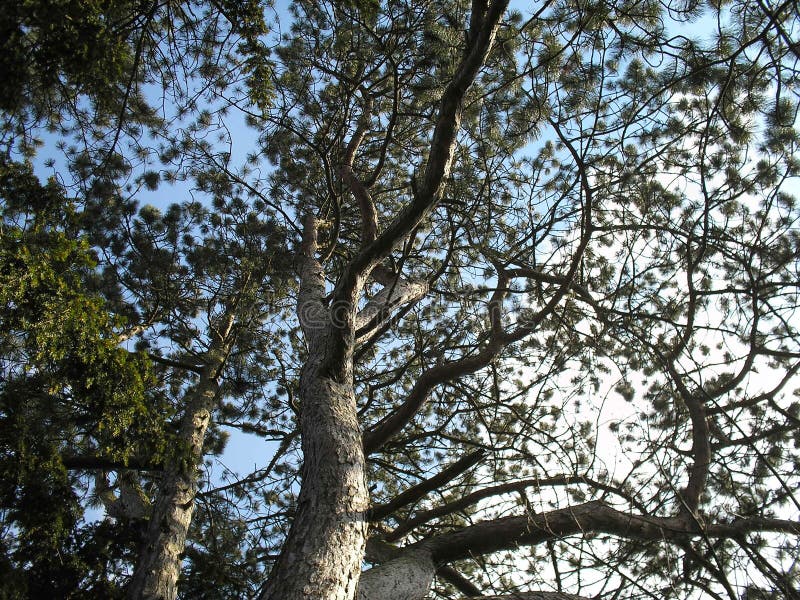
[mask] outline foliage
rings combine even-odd
[[[27,166],[11,163],[0,169],[0,193],[3,203],[0,255],[0,304],[2,308],[2,383],[0,405],[4,545],[12,567],[26,573],[26,594],[51,586],[76,584],[84,577],[80,564],[67,564],[56,558],[62,553],[80,562],[76,538],[83,511],[75,486],[84,486],[65,469],[64,457],[85,455],[125,466],[130,458],[145,456],[157,463],[164,450],[163,428],[167,414],[153,394],[153,378],[143,357],[119,347],[119,334],[124,324],[106,311],[102,298],[86,290],[86,280],[96,264],[86,241],[76,236],[76,209],[53,180],[42,186]],[[11,585],[21,574],[12,572],[6,580]]]
[[[117,595],[137,568],[136,548],[154,505],[169,494],[169,473],[197,474],[197,493],[178,588],[183,598],[255,596],[286,545],[291,525],[306,508],[298,498],[304,466],[301,381],[316,369],[320,347],[307,339],[309,314],[322,320],[335,347],[324,384],[352,388],[365,454],[370,499],[367,567],[426,549],[438,564],[430,597],[443,598],[554,589],[599,598],[797,597],[800,333],[797,324],[800,241],[798,227],[800,26],[795,6],[765,2],[547,1],[527,6],[464,0],[296,2],[275,11],[259,2],[161,3],[17,2],[1,19],[11,45],[1,64],[13,76],[0,104],[6,123],[6,155],[31,154],[42,127],[57,125],[63,182],[40,183],[26,164],[3,162],[0,303],[3,368],[0,433],[7,594],[56,593]],[[198,460],[186,440],[197,390],[211,390],[210,423]],[[253,440],[253,473],[235,473],[220,467],[228,434]],[[307,262],[321,279],[317,313],[299,301],[308,290]],[[103,502],[106,519],[90,525],[81,522],[90,495]],[[497,29],[487,29],[488,14],[503,7]]]
[[[139,4],[128,2],[113,2],[103,6],[98,2],[68,1],[12,2],[6,5],[0,25],[0,35],[3,39],[1,73],[5,82],[0,103],[0,109],[10,112],[28,104],[58,112],[61,98],[67,98],[77,93],[90,93],[107,109],[113,105],[111,100],[103,96],[130,71],[133,56],[126,35],[134,23],[129,14]]]

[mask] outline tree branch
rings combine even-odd
[[[163,463],[155,463],[143,458],[129,458],[126,462],[95,456],[68,455],[61,458],[62,463],[67,470],[95,470],[118,471],[128,470],[143,471],[159,471],[163,470]]]
[[[199,374],[203,372],[203,366],[186,363],[157,355],[153,353],[148,353],[148,358],[154,362],[178,369],[187,370]]]
[[[325,293],[325,280],[322,267],[316,257],[318,221],[310,211],[305,218],[302,243],[298,263],[300,275],[300,284],[297,302],[297,312],[300,323],[308,342],[316,340],[327,322],[327,312],[321,301]]]
[[[356,316],[356,340],[360,340],[377,329],[384,323],[391,319],[393,309],[401,305],[415,302],[425,296],[429,289],[427,282],[416,282],[398,278],[397,280],[387,283],[367,304]]]
[[[508,279],[500,268],[498,274],[498,284],[489,302],[489,317],[492,328],[490,339],[477,354],[434,366],[423,373],[418,379],[406,399],[402,404],[363,434],[365,454],[373,453],[408,423],[425,403],[431,391],[438,385],[477,371],[487,366],[506,345],[501,341],[504,336],[500,319],[502,301],[507,294]]]
[[[434,561],[439,564],[504,550],[514,549],[521,545],[536,545],[551,539],[559,539],[570,535],[590,533],[605,533],[625,538],[652,541],[681,541],[703,536],[710,538],[736,538],[756,531],[763,532],[768,531],[800,535],[800,522],[788,520],[759,517],[741,517],[729,523],[717,523],[707,524],[701,529],[700,523],[683,515],[675,517],[653,517],[619,511],[600,501],[592,501],[583,504],[542,513],[516,517],[508,517],[486,521],[424,540],[408,546],[412,552],[422,547],[431,552]]]
[[[594,488],[614,493],[624,498],[644,513],[644,508],[634,499],[613,487],[579,475],[572,476],[562,476],[539,479],[530,479],[506,483],[479,490],[452,502],[418,513],[406,522],[402,523],[393,531],[387,535],[386,540],[391,542],[399,539],[420,525],[428,522],[436,518],[451,514],[477,503],[483,499],[498,495],[524,491],[532,487],[548,487],[584,484]]]
[[[590,600],[589,598],[561,592],[549,592],[540,591],[536,592],[518,592],[510,594],[485,596],[472,596],[467,600]]]
[[[373,102],[371,97],[364,93],[364,107],[356,129],[346,149],[344,157],[339,169],[339,173],[343,181],[350,189],[358,204],[361,216],[362,226],[362,247],[374,241],[377,236],[378,220],[374,202],[367,188],[356,176],[353,170],[355,155],[366,133],[371,117]]]
[[[456,570],[450,566],[444,565],[436,569],[436,577],[437,577],[446,581],[455,587],[460,592],[468,596],[480,596],[481,590],[478,588]]]
[[[379,520],[391,514],[396,510],[419,499],[431,491],[436,489],[447,483],[476,464],[486,455],[486,451],[482,449],[463,457],[434,476],[425,480],[403,492],[387,503],[373,507],[368,515],[370,520]]]
[[[397,216],[378,237],[359,252],[346,268],[335,292],[335,300],[348,301],[360,277],[382,259],[415,228],[435,206],[439,199],[443,182],[449,172],[455,149],[456,136],[460,127],[463,98],[486,59],[493,43],[500,19],[508,4],[508,0],[495,0],[488,9],[485,18],[481,20],[480,27],[475,36],[475,41],[470,51],[461,61],[452,80],[448,85],[441,99],[423,180],[413,199]]]

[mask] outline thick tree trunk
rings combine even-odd
[[[424,600],[430,590],[436,570],[431,554],[424,549],[408,550],[397,550],[400,554],[380,565],[362,573],[358,589],[357,600]],[[470,600],[589,600],[580,596],[559,592],[532,591],[534,592],[520,592],[504,595],[474,596],[470,595]]]
[[[426,292],[424,284],[393,284],[358,315],[358,300],[367,278],[392,249],[401,243],[435,206],[452,163],[464,96],[486,59],[508,0],[495,0],[490,3],[474,2],[470,47],[442,97],[423,179],[412,201],[400,212],[379,236],[372,198],[351,171],[352,159],[362,140],[371,108],[368,100],[355,134],[348,147],[341,175],[358,200],[362,223],[362,247],[339,276],[331,298],[326,301],[326,282],[323,267],[317,257],[317,221],[313,210],[306,214],[298,266],[300,278],[297,311],[310,352],[300,380],[300,428],[304,458],[301,489],[293,525],[260,599],[265,600],[354,600],[366,545],[368,496],[365,479],[365,461],[352,381],[355,335],[368,336],[395,302],[407,302]],[[401,579],[384,570],[383,575],[366,575],[361,597],[369,593],[366,587],[386,589],[392,598],[422,598],[430,585],[434,567],[427,557],[420,563],[419,557],[394,565],[394,574],[429,573],[431,578],[413,576],[414,591],[405,588]]]
[[[287,539],[260,598],[272,600],[352,600],[355,596],[366,544],[368,495],[365,478],[365,462],[352,379],[352,368],[354,340],[355,302],[351,302],[338,311],[329,310],[321,300],[325,291],[324,273],[315,257],[317,224],[312,214],[306,218],[300,264],[300,287],[298,297],[298,313],[307,343],[309,355],[300,377],[300,426],[303,453],[302,484],[294,520]],[[337,369],[331,370],[331,362],[337,363]]]
[[[296,515],[290,533],[262,598],[272,600],[350,600],[355,597],[366,542],[368,497],[365,481],[364,458],[352,384],[333,381],[319,371],[324,357],[320,356],[306,364],[300,381],[302,446],[304,457],[301,488]]]
[[[362,574],[358,590],[357,600],[423,600],[427,594],[432,584],[435,571],[435,566],[429,553],[422,551],[404,554],[377,567],[370,569]]]
[[[127,598],[131,600],[174,600],[177,593],[177,582],[188,529],[192,518],[198,483],[197,466],[202,459],[204,440],[219,389],[218,372],[225,360],[226,350],[218,345],[209,352],[208,362],[201,375],[199,383],[190,395],[181,421],[180,436],[185,454],[181,454],[166,465],[145,534],[140,546],[138,562],[127,590]]]

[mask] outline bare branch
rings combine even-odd
[[[423,181],[413,199],[373,242],[363,248],[348,266],[338,284],[334,299],[345,301],[351,296],[360,276],[369,270],[407,236],[433,208],[440,198],[442,183],[449,172],[454,153],[456,137],[461,121],[462,102],[467,90],[474,80],[485,61],[494,40],[500,19],[508,4],[508,0],[495,0],[489,7],[470,51],[462,60],[452,80],[447,87],[441,100]]]
[[[536,545],[551,539],[559,539],[570,535],[588,533],[606,533],[624,538],[657,541],[681,541],[703,536],[710,538],[736,538],[752,532],[764,532],[769,531],[800,535],[800,522],[788,520],[759,517],[737,518],[729,523],[708,523],[701,528],[699,523],[684,516],[672,517],[655,517],[619,511],[600,501],[592,501],[583,504],[547,512],[517,517],[509,517],[486,521],[412,544],[409,549],[423,547],[430,551],[436,563],[444,563],[493,552],[515,548],[520,545]]]
[[[372,508],[369,515],[370,520],[376,520],[381,519],[391,514],[399,508],[416,501],[428,493],[440,487],[477,464],[486,454],[486,450],[479,450],[463,457],[434,476],[425,480],[403,492],[387,503]]]
[[[485,488],[467,495],[459,499],[429,510],[419,512],[407,521],[401,524],[386,537],[387,541],[396,541],[417,527],[434,519],[460,511],[484,499],[503,494],[526,491],[530,488],[540,488],[581,484],[587,485],[588,487],[613,493],[624,498],[639,510],[645,512],[644,507],[633,498],[612,486],[598,482],[586,477],[575,475],[516,481]]]

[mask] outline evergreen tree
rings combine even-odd
[[[2,382],[0,389],[0,465],[2,484],[4,570],[3,589],[4,597],[71,596],[78,588],[87,595],[110,593],[107,580],[94,581],[113,559],[104,555],[112,532],[108,527],[84,526],[82,502],[86,502],[87,482],[69,471],[71,464],[85,462],[122,468],[144,456],[157,463],[165,449],[164,425],[169,413],[154,392],[154,380],[145,357],[118,347],[124,322],[109,312],[102,298],[86,285],[96,262],[86,240],[77,236],[76,207],[54,180],[42,185],[24,165],[6,163],[0,167],[0,196],[3,201],[0,259]]]
[[[39,582],[65,596],[103,592],[135,598],[215,597],[302,598],[713,598],[798,597],[798,412],[800,240],[797,209],[800,19],[794,4],[744,0],[721,3],[557,0],[509,7],[507,0],[297,2],[274,13],[257,3],[112,4],[106,13],[79,2],[62,5],[86,17],[57,35],[21,2],[14,16],[24,53],[12,58],[19,101],[5,101],[9,157],[31,151],[39,126],[58,123],[66,139],[67,192],[9,161],[4,194],[4,309],[3,455],[8,585],[19,596]],[[238,478],[209,481],[208,464],[232,428],[261,438],[262,469]],[[171,190],[195,195],[162,210],[136,202],[144,192],[166,194]],[[105,521],[80,528],[88,489],[105,506]],[[85,57],[74,39],[103,38],[110,51]],[[58,61],[47,61],[38,44],[49,36],[65,48]],[[44,513],[27,495],[65,498]],[[236,135],[257,137],[239,165]],[[114,28],[115,11],[130,16],[128,29]],[[87,107],[107,120],[80,119]],[[48,206],[71,207],[64,221]],[[43,521],[64,524],[43,532]]]

